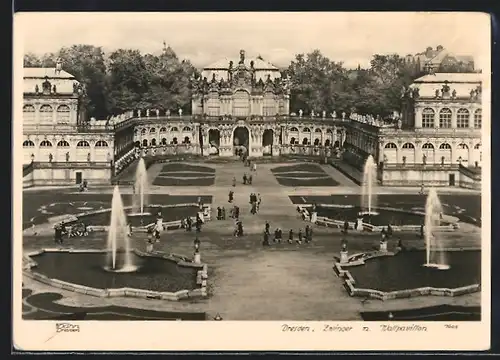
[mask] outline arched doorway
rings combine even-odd
[[[263,149],[263,155],[270,155],[272,156],[273,151],[273,147],[274,131],[271,129],[265,129],[263,135],[262,143]]]
[[[220,137],[220,131],[217,129],[210,129],[208,133],[210,147],[209,150],[209,154],[212,155],[219,155]]]
[[[249,149],[249,129],[243,126],[239,126],[235,128],[234,133],[233,139],[234,153],[236,155],[241,156],[248,153]]]

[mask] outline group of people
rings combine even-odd
[[[307,243],[311,243],[313,239],[313,229],[307,224],[304,231],[304,234],[300,228],[297,234],[297,238],[295,240],[295,234],[293,229],[289,229],[288,238],[287,242],[291,245],[294,241],[298,244]],[[265,246],[270,246],[270,225],[267,221],[265,224],[265,228],[263,236],[263,240],[262,244]],[[281,228],[277,227],[274,231],[274,235],[273,242],[277,243],[281,243],[283,239],[283,232]]]
[[[71,225],[66,224],[63,222],[54,225],[54,240],[56,244],[61,244],[62,246],[64,240],[64,236],[71,237],[79,237],[88,236],[90,230],[85,223],[81,222],[75,223]]]
[[[181,221],[181,228],[184,228],[187,232],[191,232],[192,231],[193,221],[191,217],[187,217]],[[200,216],[197,212],[196,217],[196,218],[194,222],[196,232],[199,233],[201,232],[202,225],[204,222],[202,218]]]
[[[84,180],[80,183],[79,188],[79,192],[83,192],[88,191],[88,184],[87,180]]]
[[[261,202],[262,201],[260,193],[256,195],[255,193],[251,193],[249,197],[249,202],[251,205],[251,214],[254,215],[259,211]]]

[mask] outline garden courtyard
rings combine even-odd
[[[290,228],[296,233],[308,224],[297,211],[297,205],[324,204],[359,205],[360,187],[331,166],[312,164],[258,164],[257,171],[252,172],[240,162],[228,163],[180,163],[154,164],[148,170],[148,203],[166,205],[196,203],[200,196],[203,203],[212,206],[212,219],[204,224],[199,235],[201,260],[208,265],[207,298],[172,301],[120,297],[114,298],[101,298],[71,292],[46,285],[23,276],[23,314],[26,319],[43,319],[77,313],[86,313],[86,319],[118,320],[167,319],[199,320],[212,319],[218,315],[226,320],[361,320],[365,311],[391,311],[440,305],[480,306],[480,293],[451,297],[430,296],[384,301],[351,297],[333,271],[334,257],[339,255],[343,236],[338,229],[314,226],[314,237],[312,243],[288,244],[286,240]],[[75,188],[26,189],[23,195],[23,248],[24,252],[55,247],[52,226],[63,215],[109,208],[113,190],[111,186],[80,193]],[[445,248],[481,249],[480,219],[481,215],[481,195],[466,189],[438,189],[444,213],[460,220],[460,231],[440,234]],[[414,188],[378,188],[379,204],[405,210],[417,210],[424,208],[425,198]],[[164,232],[154,249],[159,251],[192,256],[195,233],[180,229]],[[224,207],[229,211],[228,192],[233,189],[235,203],[239,208],[246,235],[240,238],[233,237],[234,219],[216,220],[216,207]],[[62,246],[77,249],[106,249],[106,237],[101,233],[91,233],[88,237],[66,239]],[[347,236],[351,253],[371,250],[379,244],[380,234],[364,232]],[[396,233],[388,245],[391,250],[400,239],[408,248],[423,249],[424,243],[417,233]],[[271,234],[277,226],[283,229],[284,242],[265,247],[261,243],[266,220],[270,223]],[[164,221],[175,220],[195,215],[196,210],[188,207],[162,209]],[[250,215],[249,193],[261,194],[262,202],[257,215]],[[146,234],[134,233],[131,239],[133,248],[144,251],[146,247]],[[133,190],[131,186],[121,186],[120,190],[125,205],[130,204]],[[244,173],[253,177],[252,185],[242,185]],[[233,176],[237,186],[232,187]]]

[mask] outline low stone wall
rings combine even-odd
[[[112,211],[109,207],[108,209],[103,209],[95,210],[79,213],[78,214],[65,216],[54,224],[55,225],[60,224],[64,222],[69,222],[63,218],[71,218],[71,221],[78,221],[82,217],[89,216],[97,214]],[[195,203],[185,203],[183,204],[171,204],[167,205],[153,204],[147,206],[149,207],[173,208],[180,207],[195,207],[199,205]],[[175,220],[163,223],[164,230],[176,230],[181,228],[181,220]],[[87,228],[90,231],[107,231],[110,226],[98,225],[88,225]],[[203,212],[205,221],[211,221],[211,205],[206,205],[205,203]],[[140,227],[133,227],[132,229],[139,232],[144,231],[153,224],[147,224]],[[132,209],[132,206],[128,206],[123,209],[128,210]],[[191,218],[195,220],[196,216]]]
[[[195,289],[187,289],[174,292],[162,292],[131,288],[107,289],[102,289],[94,288],[50,278],[33,270],[38,264],[30,257],[49,252],[82,253],[102,253],[102,250],[81,250],[49,248],[27,253],[23,259],[23,275],[51,286],[65,290],[100,297],[134,297],[150,299],[157,299],[175,301],[186,299],[199,298],[204,298],[208,296],[207,290],[208,268],[208,264],[199,264],[188,261],[186,257],[179,259],[178,255],[166,254],[158,252],[146,253],[134,249],[135,255],[146,257],[146,256],[160,258],[169,261],[176,262],[177,266],[190,267],[199,268],[196,278],[196,282],[199,287]]]
[[[421,296],[457,296],[477,292],[481,290],[481,284],[474,284],[458,288],[444,288],[424,287],[412,289],[387,292],[385,292],[373,289],[357,288],[355,285],[355,281],[349,271],[343,268],[354,266],[362,266],[366,260],[382,256],[394,256],[395,253],[370,252],[365,254],[356,254],[349,257],[351,259],[356,256],[365,255],[358,260],[351,261],[341,264],[340,262],[336,262],[333,267],[334,272],[343,280],[343,283],[350,296],[361,297],[385,301],[386,300],[406,298]]]
[[[318,216],[315,224],[321,226],[340,229],[343,229],[344,221],[337,220],[326,217]],[[440,232],[449,231],[455,231],[460,228],[458,220],[459,219],[448,216],[449,221],[442,221],[447,224],[434,227],[435,230]],[[420,225],[392,225],[391,223],[392,230],[396,232],[420,232]],[[362,222],[363,231],[376,232],[381,232],[385,226],[378,226]],[[311,218],[308,208],[312,206],[311,204],[302,204],[297,206],[299,213],[303,214],[306,220]],[[425,214],[418,212],[413,212],[387,207],[380,207],[376,209],[411,214],[420,214],[425,217]],[[356,222],[349,222],[349,230],[356,230]],[[321,204],[320,207],[338,207],[328,204]]]

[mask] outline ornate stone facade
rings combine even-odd
[[[80,108],[81,101],[85,96],[85,88],[70,74],[61,69],[60,62],[55,68],[24,68],[23,137],[23,164],[33,164],[32,179],[33,184],[50,184],[73,183],[85,180],[92,182],[108,182],[112,173],[112,163],[114,159],[114,142],[115,136],[113,131],[85,129],[82,125],[86,116]]]
[[[379,127],[357,122],[348,123],[345,159],[361,168],[367,155],[372,155],[378,164],[381,183],[385,185],[409,185],[456,186],[479,187],[480,170],[482,161],[481,142],[482,113],[481,94],[481,74],[442,74],[425,75],[418,79],[407,89],[403,89],[402,95],[403,101],[402,117],[396,126],[386,127]]]

